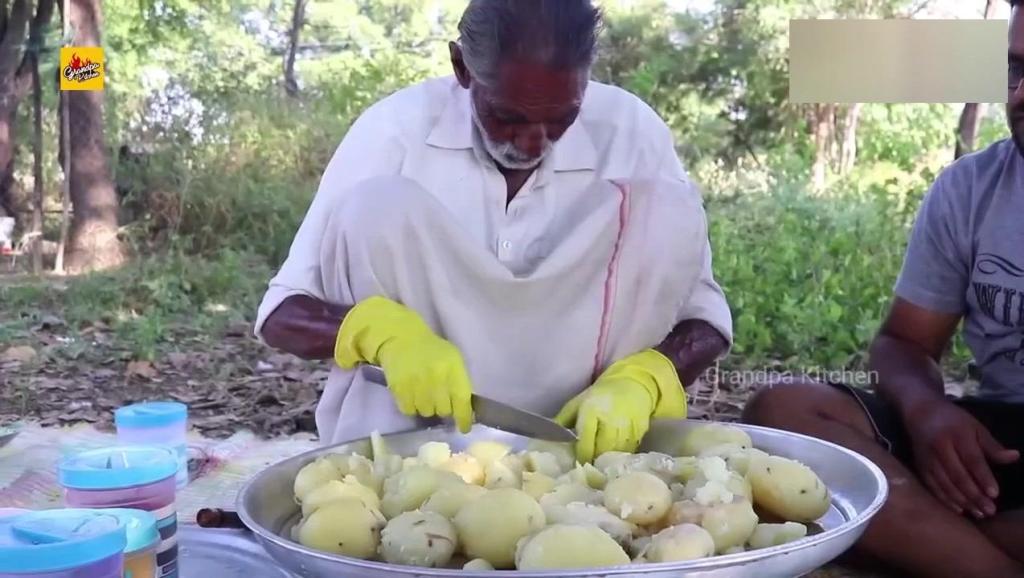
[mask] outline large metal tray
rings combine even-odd
[[[279,566],[260,546],[249,531],[226,529],[208,529],[188,524],[181,524],[178,529],[179,549],[179,578],[295,578],[292,574]]]
[[[315,450],[276,464],[252,478],[240,493],[238,500],[239,515],[270,555],[290,571],[305,578],[345,578],[440,577],[483,578],[506,575],[521,578],[596,578],[600,577],[639,578],[697,577],[702,578],[789,578],[803,575],[826,564],[848,549],[862,534],[868,521],[882,506],[887,496],[887,485],[883,473],[866,458],[836,445],[805,436],[754,426],[738,425],[750,434],[755,446],[772,454],[798,459],[817,472],[832,492],[832,508],[818,523],[821,530],[799,541],[777,547],[682,563],[650,564],[572,571],[536,572],[485,572],[407,567],[354,559],[313,551],[286,538],[299,513],[298,506],[291,500],[293,480],[299,469],[324,454],[354,452],[369,456],[372,450],[368,439]],[[477,425],[468,435],[461,435],[450,426],[384,436],[391,448],[402,455],[415,455],[419,446],[428,441],[444,441],[459,450],[478,440],[498,440],[518,449],[524,449],[529,439]],[[677,456],[677,446],[684,432],[700,422],[684,420],[655,422],[640,451],[658,451]]]

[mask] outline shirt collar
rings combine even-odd
[[[428,145],[451,150],[469,150],[474,148],[474,130],[469,91],[453,82],[453,91],[442,112],[427,138]],[[582,122],[578,118],[555,145],[552,154],[551,165],[554,171],[596,170],[597,152],[592,139]]]

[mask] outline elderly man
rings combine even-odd
[[[335,154],[283,267],[271,282],[258,314],[257,333],[267,344],[308,359],[332,359],[336,362],[317,410],[318,433],[326,443],[416,427],[424,418],[452,416],[462,431],[468,431],[472,418],[471,391],[552,417],[579,432],[579,456],[586,461],[607,450],[634,450],[652,418],[686,415],[684,387],[729,348],[732,316],[712,273],[707,228],[699,194],[678,162],[670,130],[647,105],[620,89],[588,81],[602,15],[588,0],[472,0],[460,21],[460,39],[449,46],[454,75],[404,89],[374,105],[354,123]],[[386,374],[388,390],[371,383],[359,366],[378,363]]]
[[[926,198],[913,232],[891,310],[871,349],[870,367],[877,373],[877,394],[836,385],[790,384],[763,390],[747,406],[745,418],[751,423],[787,429],[833,441],[869,457],[883,469],[890,483],[890,498],[859,544],[859,553],[898,569],[901,575],[960,578],[1024,577],[1024,469],[1019,456],[1024,447],[1024,144],[1024,14],[1015,0],[1010,26],[1008,119],[1013,137],[956,162],[939,176]],[[955,400],[946,397],[940,360],[962,320],[964,339],[975,356],[982,374],[979,396]]]

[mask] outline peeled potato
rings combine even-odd
[[[517,488],[522,486],[522,474],[513,470],[503,460],[498,460],[491,463],[485,467],[485,474],[484,487],[491,489],[506,488]]]
[[[498,442],[488,441],[481,441],[473,443],[469,446],[466,452],[475,458],[483,467],[487,467],[491,463],[501,459],[510,453],[511,449],[509,446]]]
[[[514,567],[516,546],[520,539],[542,529],[546,523],[544,511],[536,501],[520,489],[500,488],[489,492],[477,499],[466,504],[455,517],[454,522],[464,552],[468,557],[485,559],[497,569],[506,569]]]
[[[742,553],[746,551],[745,546],[739,545],[741,546],[735,546],[724,551],[721,555],[729,555],[733,554]]]
[[[572,483],[582,484],[601,491],[606,486],[608,479],[604,473],[588,462],[588,464],[578,465],[559,479]]]
[[[574,444],[556,442],[541,440],[531,440],[528,445],[528,450],[533,451],[551,454],[555,456],[559,464],[559,468],[563,473],[572,469],[577,465]]]
[[[749,466],[750,462],[756,459],[765,458],[769,457],[769,454],[756,448],[746,448],[746,449],[724,456],[730,469],[745,477],[749,470]]]
[[[380,554],[384,561],[393,564],[434,568],[448,564],[457,548],[457,538],[455,528],[449,520],[438,513],[414,511],[401,514],[388,522],[381,533]]]
[[[604,472],[609,481],[632,472],[645,472],[655,475],[667,484],[677,480],[677,464],[675,459],[665,454],[655,453],[630,455],[630,456],[609,466]]]
[[[702,527],[692,524],[683,524],[668,527],[652,537],[650,544],[643,556],[648,561],[654,563],[686,561],[709,557],[715,554],[715,544],[711,535]]]
[[[417,455],[418,462],[433,468],[437,468],[452,458],[452,453],[449,444],[441,442],[428,442],[420,446]]]
[[[464,480],[467,484],[483,485],[485,478],[485,472],[484,468],[473,456],[466,454],[456,454],[436,468],[454,473]]]
[[[612,480],[607,484],[604,495],[604,505],[613,513],[630,522],[642,525],[655,523],[667,514],[672,504],[672,494],[667,484],[655,475],[647,472],[631,472]]]
[[[544,495],[554,490],[556,486],[556,481],[551,477],[541,473],[535,472],[523,472],[522,490],[538,501]]]
[[[479,486],[468,484],[447,484],[437,490],[423,503],[421,510],[425,512],[435,512],[449,519],[453,518],[464,505],[486,494],[488,490]]]
[[[674,466],[673,471],[677,479],[684,481],[688,481],[699,473],[698,462],[698,458],[691,456],[689,457],[682,457],[674,458]]]
[[[802,524],[794,522],[787,522],[783,524],[758,524],[748,542],[751,549],[759,549],[772,547],[781,545],[801,539],[807,535],[807,527]]]
[[[718,504],[707,509],[702,517],[700,525],[711,535],[715,544],[715,551],[720,554],[731,548],[745,544],[752,534],[758,522],[758,518],[750,501],[740,500],[735,502],[726,504]]]
[[[355,476],[348,475],[342,481],[332,480],[310,492],[302,503],[302,513],[304,517],[308,517],[318,509],[341,499],[352,498],[359,500],[372,509],[379,510],[381,506],[380,499],[374,490],[360,483]]]
[[[594,460],[593,465],[599,470],[607,475],[609,470],[620,465],[630,459],[634,455],[626,452],[611,451],[600,455]]]
[[[380,512],[368,507],[362,501],[352,498],[333,502],[319,509],[303,522],[298,532],[299,542],[305,546],[321,551],[363,559],[369,559],[375,556],[380,540],[380,533],[387,522]]]
[[[630,558],[619,544],[598,528],[591,526],[557,524],[548,527],[531,537],[524,540],[518,549],[516,557],[516,569],[523,571],[535,571],[555,569],[592,568],[624,565],[630,563]]]
[[[601,492],[581,484],[567,484],[556,486],[552,491],[542,496],[539,501],[543,507],[549,504],[558,505],[566,505],[577,502],[596,505],[600,505],[604,503],[604,496]]]
[[[687,432],[683,437],[680,448],[680,456],[697,456],[706,449],[725,444],[735,444],[744,448],[752,448],[752,440],[746,432],[736,427],[712,423],[697,426]]]
[[[444,484],[463,484],[462,480],[452,473],[435,470],[424,465],[415,465],[387,479],[384,484],[383,497],[381,503],[382,512],[390,519],[404,512],[419,509],[428,498]]]
[[[382,489],[383,477],[377,475],[374,470],[374,463],[366,457],[356,454],[345,455],[339,454],[330,454],[324,457],[329,461],[338,469],[342,479],[348,476],[354,476],[358,482],[372,489],[379,495]]]
[[[526,453],[525,468],[524,472],[535,472],[542,473],[551,477],[556,478],[562,475],[563,471],[559,463],[557,456],[551,453],[531,451]]]
[[[667,518],[667,523],[672,526],[686,524],[694,524],[699,525],[703,518],[704,514],[708,508],[693,501],[680,501],[673,504],[669,511]]]
[[[755,459],[749,465],[748,475],[751,485],[755,502],[767,511],[785,520],[803,522],[812,522],[818,519],[828,511],[830,504],[830,494],[828,488],[810,468],[796,461],[777,456]]]
[[[490,563],[485,560],[477,558],[469,561],[463,566],[463,570],[470,571],[494,571],[495,569]]]
[[[306,498],[309,493],[333,480],[340,481],[342,476],[335,465],[329,460],[325,458],[320,458],[301,468],[296,476],[293,487],[296,500],[300,503]]]
[[[552,504],[543,507],[548,524],[570,524],[597,527],[613,538],[617,542],[627,546],[638,531],[637,526],[618,517],[602,506],[579,503],[572,503],[564,506]]]

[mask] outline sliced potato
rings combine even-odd
[[[493,462],[502,459],[511,452],[511,448],[507,445],[499,442],[487,441],[480,441],[470,445],[465,452],[472,456],[485,468]]]
[[[523,472],[522,489],[534,499],[539,500],[544,495],[554,490],[556,486],[556,480],[542,473],[534,472]]]
[[[454,474],[433,469],[424,465],[415,465],[387,479],[384,484],[383,497],[381,503],[382,511],[389,520],[404,512],[419,509],[430,496],[444,484],[464,484],[464,482]]]
[[[531,451],[526,453],[525,468],[524,472],[533,472],[542,473],[553,478],[557,478],[564,473],[555,454],[544,452]]]
[[[452,454],[451,447],[447,443],[431,441],[424,444],[419,447],[417,455],[418,462],[433,468],[437,468],[452,458]]]
[[[366,457],[356,454],[345,455],[339,454],[330,454],[325,457],[329,461],[337,468],[343,479],[347,476],[354,476],[361,484],[372,489],[380,496],[384,478],[376,474],[373,462]]]
[[[554,455],[558,461],[560,472],[566,472],[574,468],[577,463],[573,444],[555,442],[543,440],[531,440],[528,444],[528,451],[532,451],[546,453]]]
[[[436,468],[438,469],[451,472],[459,476],[467,483],[477,485],[483,485],[485,478],[485,469],[472,455],[459,453],[454,455],[448,460]]]

